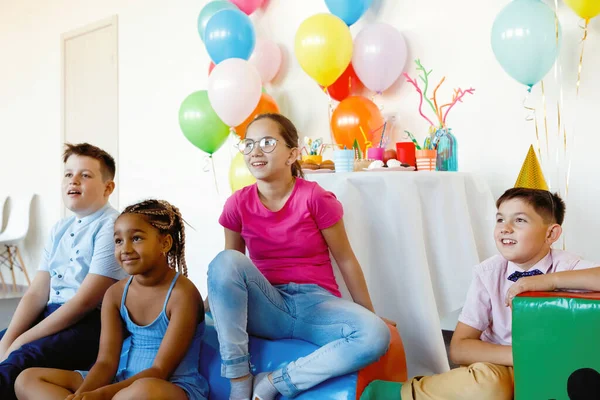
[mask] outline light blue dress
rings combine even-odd
[[[114,382],[123,381],[152,366],[155,357],[168,328],[169,321],[166,311],[166,307],[174,286],[179,276],[178,272],[174,277],[167,294],[162,311],[152,323],[142,326],[135,324],[131,319],[125,304],[127,293],[134,276],[130,277],[124,289],[120,310],[121,317],[126,322],[126,328],[130,335],[123,344],[119,368]],[[201,341],[206,323],[202,322],[197,326],[195,334],[188,350],[184,357],[170,378],[170,382],[182,388],[191,400],[204,400],[208,398],[209,389],[207,381],[199,372]],[[85,379],[87,372],[79,371]]]

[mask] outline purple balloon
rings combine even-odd
[[[390,25],[385,23],[375,23],[367,26],[357,35],[354,41],[352,64],[356,73],[364,85],[369,89],[378,93],[382,92],[389,88],[398,78],[402,72],[405,66],[407,58],[407,46],[404,37],[397,29]]]

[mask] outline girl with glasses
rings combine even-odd
[[[326,191],[316,183],[304,180],[298,160],[298,133],[292,122],[280,114],[264,114],[257,117],[248,127],[245,138],[237,145],[257,183],[235,192],[227,201],[219,221],[225,231],[225,249],[210,264],[208,274],[209,302],[219,339],[223,376],[231,380],[230,400],[274,400],[278,394],[292,397],[330,378],[350,373],[376,361],[386,352],[390,339],[389,329],[381,318],[376,316],[362,271],[349,243],[344,226],[342,206],[333,193]],[[314,343],[321,347],[307,356],[253,377],[250,372],[248,342],[248,334],[272,339],[293,338]],[[336,260],[353,301],[342,299],[334,276],[329,252]]]

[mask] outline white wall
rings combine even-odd
[[[220,194],[216,193],[212,172],[204,172],[204,154],[189,144],[178,129],[177,114],[180,103],[192,91],[206,88],[209,59],[196,31],[196,18],[205,1],[61,0],[51,2],[0,0],[0,174],[4,192],[34,191],[39,194],[32,236],[28,243],[26,261],[35,267],[43,239],[60,214],[60,34],[115,14],[119,15],[120,109],[120,202],[122,206],[146,197],[162,197],[181,207],[184,217],[196,230],[188,229],[187,250],[191,276],[205,295],[205,274],[208,262],[224,245],[217,218],[228,192],[227,175],[231,146],[221,149],[214,157]],[[529,144],[535,141],[533,124],[525,122],[522,103],[525,90],[503,72],[492,54],[489,35],[494,17],[508,1],[488,0],[374,0],[372,10],[351,29],[354,35],[369,21],[386,21],[401,30],[408,41],[411,58],[420,58],[427,68],[434,69],[433,80],[447,76],[444,96],[450,96],[450,88],[474,86],[478,91],[452,112],[449,121],[459,140],[461,170],[482,173],[497,196],[514,183]],[[581,95],[576,105],[569,96],[575,84],[580,34],[577,19],[561,4],[560,15],[564,28],[563,67],[566,110],[580,110],[576,116],[562,115],[570,124],[569,135],[578,134],[570,185],[567,248],[600,261],[600,251],[595,244],[594,229],[600,221],[600,211],[594,206],[600,195],[595,163],[596,149],[600,144],[596,129],[598,80],[600,21],[593,21],[587,43]],[[294,35],[299,24],[310,15],[327,10],[322,0],[270,0],[266,11],[253,16],[258,33],[274,39],[285,49],[284,71],[268,90],[276,99],[284,112],[295,121],[302,135],[328,137],[327,115],[328,99],[300,68],[293,54]],[[390,92],[375,100],[387,114],[398,115],[397,131],[425,132],[427,124],[416,114],[417,97],[410,85],[398,82]],[[546,87],[549,132],[556,134],[555,104],[556,84],[550,75]],[[541,95],[537,88],[530,98],[541,106]],[[414,75],[412,63],[407,70]]]

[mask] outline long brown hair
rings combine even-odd
[[[155,200],[151,199],[127,207],[121,214],[137,214],[145,216],[147,221],[162,234],[170,234],[173,240],[173,244],[167,255],[168,262],[169,266],[187,277],[187,267],[185,259],[185,234],[184,221],[178,208],[163,200]]]
[[[288,147],[293,148],[297,148],[298,146],[299,137],[295,125],[286,117],[280,114],[274,113],[259,114],[246,128],[246,132],[252,124],[257,121],[263,119],[268,119],[278,124],[279,128],[279,132]],[[301,166],[298,160],[295,160],[291,167],[293,177],[299,177],[304,178],[304,174],[302,171]]]

